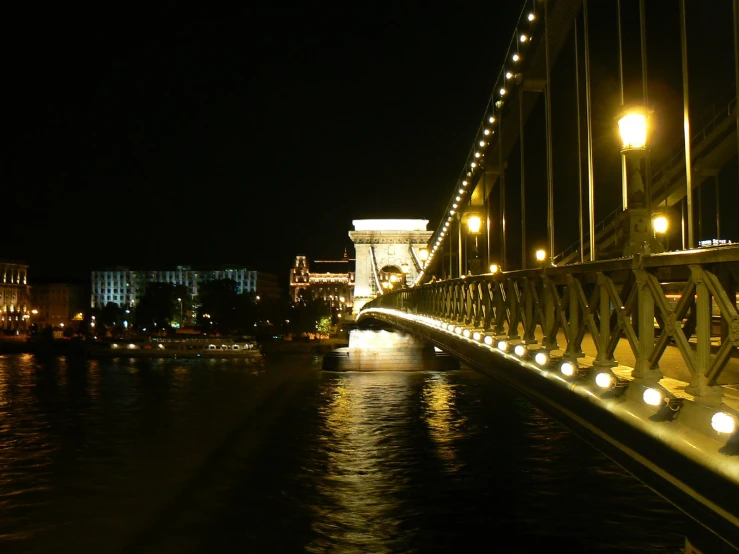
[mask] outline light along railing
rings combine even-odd
[[[575,265],[474,276],[431,283],[384,295],[367,304],[365,308],[389,308],[437,319],[470,331],[483,341],[487,337],[510,344],[521,343],[529,350],[538,349],[545,353],[561,349],[565,361],[574,362],[583,355],[581,346],[586,331],[591,335],[597,352],[594,363],[603,367],[616,365],[614,352],[621,338],[625,338],[636,361],[632,377],[657,380],[662,377],[659,362],[668,345],[675,345],[690,376],[687,392],[706,404],[720,404],[722,393],[717,381],[731,356],[739,346],[739,318],[736,299],[736,278],[739,274],[739,247],[730,247],[640,256]],[[720,346],[714,355],[711,350],[712,303],[721,321]],[[661,282],[682,287],[675,303],[674,288],[665,291]],[[561,329],[567,343],[560,348],[556,340]],[[696,345],[690,343],[691,335],[696,335]]]
[[[372,318],[422,337],[511,387],[559,419],[732,546],[739,549],[739,497],[735,493],[739,484],[739,403],[716,384],[739,345],[739,319],[736,294],[739,277],[739,246],[640,256],[581,264],[474,276],[420,285],[383,295],[363,306],[358,319]],[[663,378],[660,360],[689,374],[687,386],[674,378]],[[712,305],[721,322],[719,347],[712,353]],[[586,342],[587,356],[581,347],[588,332],[595,348]],[[618,345],[618,356],[631,362],[618,364],[614,354]]]

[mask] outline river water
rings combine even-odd
[[[687,518],[548,416],[488,378],[465,368],[447,373],[421,372],[328,373],[320,370],[320,358],[308,354],[271,355],[263,368],[235,360],[93,360],[18,354],[0,358],[0,552],[47,553],[313,552],[664,552],[677,553],[684,544]]]

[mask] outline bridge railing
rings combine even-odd
[[[712,404],[720,402],[722,393],[717,381],[731,356],[739,347],[739,319],[736,294],[739,277],[739,246],[639,256],[574,265],[489,274],[434,282],[377,297],[363,308],[389,308],[439,319],[476,332],[481,341],[487,336],[549,350],[562,350],[564,357],[574,361],[583,356],[582,343],[586,332],[590,333],[597,352],[593,364],[606,367],[618,365],[613,354],[621,339],[625,338],[636,361],[632,374],[633,378],[661,379],[660,360],[669,345],[676,346],[690,374],[687,392]],[[720,346],[714,354],[711,342],[714,316],[720,319]],[[565,345],[556,344],[561,330],[565,338]]]

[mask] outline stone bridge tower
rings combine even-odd
[[[349,232],[349,236],[355,244],[355,266],[354,315],[358,312],[366,302],[376,297],[383,289],[383,285],[392,285],[400,286],[413,283],[421,270],[420,251],[426,249],[433,232],[427,230],[428,220],[410,219],[366,219],[368,220],[353,220],[354,230]]]

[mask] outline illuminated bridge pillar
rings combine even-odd
[[[366,219],[368,220],[353,220],[354,230],[348,233],[355,246],[355,267],[354,314],[357,314],[365,303],[380,294],[383,283],[390,284],[385,280],[389,275],[395,280],[391,283],[397,287],[402,286],[404,281],[409,284],[413,282],[421,270],[419,256],[420,250],[426,248],[433,232],[426,229],[429,220],[409,219]]]

